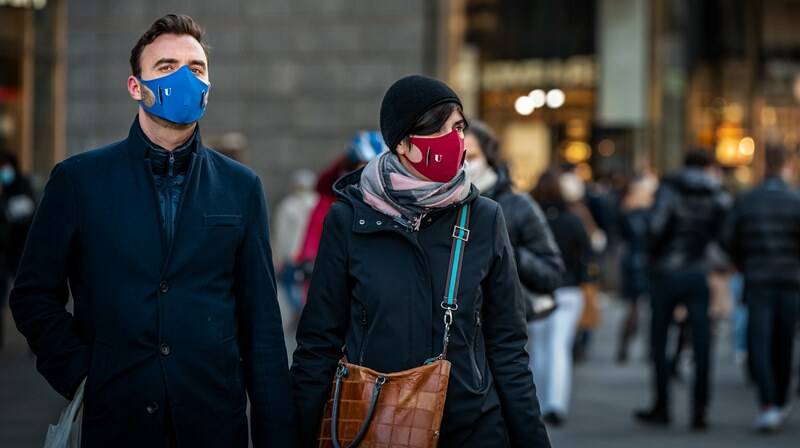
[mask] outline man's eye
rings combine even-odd
[[[167,72],[172,70],[172,66],[168,65],[164,65],[166,66],[161,66],[159,69],[159,71],[163,72]]]
[[[192,71],[195,74],[199,75],[203,73],[202,69],[197,68],[193,68]]]

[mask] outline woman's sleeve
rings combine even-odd
[[[297,348],[294,353],[291,371],[293,391],[298,417],[300,447],[310,447],[314,445],[319,432],[324,406],[329,397],[332,379],[338,362],[341,357],[346,333],[349,324],[350,290],[348,267],[348,235],[353,213],[347,204],[336,202],[327,215],[308,295],[307,303],[302,315],[297,333]]]
[[[539,447],[545,448],[550,447],[549,437],[542,421],[532,373],[529,369],[529,357],[525,349],[527,341],[527,330],[522,290],[518,279],[513,252],[502,213],[498,207],[494,220],[494,258],[487,276],[483,281],[482,286],[484,295],[483,316],[487,358],[495,381],[495,385],[501,402],[504,418],[512,446]]]

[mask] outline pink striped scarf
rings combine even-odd
[[[360,186],[364,201],[374,209],[393,218],[397,222],[410,229],[417,230],[424,216],[432,210],[439,209],[461,202],[469,196],[471,185],[467,172],[463,167],[451,181],[444,183],[422,180],[415,177],[404,167],[397,156],[389,151],[369,162],[362,172]]]

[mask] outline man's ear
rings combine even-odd
[[[142,100],[142,95],[141,86],[138,79],[132,75],[127,78],[127,86],[128,92],[131,98],[137,102]]]

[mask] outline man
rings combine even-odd
[[[758,391],[761,410],[754,423],[754,428],[765,433],[779,429],[786,415],[792,371],[792,359],[795,325],[800,304],[800,196],[788,186],[794,173],[788,152],[783,147],[773,146],[765,150],[766,174],[764,182],[754,190],[739,196],[725,225],[724,243],[738,267],[742,270],[745,281],[745,302],[748,310],[749,354]]]
[[[188,16],[167,15],[154,22],[132,49],[128,93],[140,106],[127,139],[65,160],[54,168],[33,224],[10,301],[16,323],[37,356],[37,368],[57,392],[70,399],[86,377],[82,434],[84,447],[248,447],[247,400],[249,395],[253,446],[262,447],[293,446],[292,411],[287,361],[271,263],[266,205],[260,180],[251,170],[203,146],[197,123],[205,110],[209,87],[209,68],[202,28]],[[70,291],[74,299],[74,315],[64,310]]]
[[[665,178],[657,193],[648,224],[648,235],[652,267],[651,296],[652,315],[651,332],[651,354],[653,358],[655,374],[655,403],[652,408],[634,413],[637,420],[645,423],[667,425],[670,421],[669,382],[671,369],[666,354],[667,335],[677,304],[683,304],[688,311],[692,339],[695,371],[691,427],[696,430],[707,429],[706,412],[709,400],[710,328],[708,312],[710,295],[707,280],[706,253],[709,245],[719,234],[729,200],[723,191],[709,151],[698,150],[686,155],[685,169]]]

